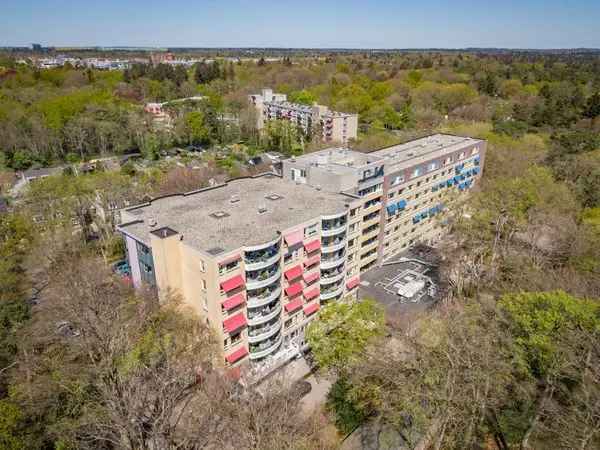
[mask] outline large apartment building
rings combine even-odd
[[[285,94],[273,93],[271,89],[263,89],[261,93],[248,97],[257,110],[257,126],[259,130],[264,128],[266,122],[273,120],[287,120],[301,128],[305,133],[320,132],[322,141],[346,145],[350,139],[356,139],[358,127],[358,115],[331,111],[326,106],[315,104],[311,106],[288,102]]]
[[[293,357],[304,344],[304,330],[322,305],[356,293],[361,273],[417,242],[433,242],[442,235],[444,228],[443,211],[451,206],[455,198],[467,192],[481,176],[485,153],[485,141],[446,135],[436,135],[366,154],[343,148],[333,148],[283,161],[282,176],[271,174],[234,180],[225,184],[189,193],[164,197],[123,211],[120,229],[124,236],[134,284],[155,286],[161,298],[175,292],[222,338],[223,365],[233,367],[243,364],[267,365],[276,360]]]

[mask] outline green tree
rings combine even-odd
[[[562,291],[550,292],[528,292],[517,294],[508,294],[502,297],[500,305],[507,313],[513,325],[513,332],[516,337],[516,341],[522,351],[522,356],[533,374],[540,379],[557,372],[557,368],[562,368],[564,355],[560,348],[563,336],[579,328],[592,333],[600,333],[600,304],[596,300],[576,298]]]
[[[325,370],[331,369],[338,371],[342,371],[362,356],[366,346],[376,338],[382,336],[384,332],[384,318],[383,309],[373,300],[368,299],[358,302],[338,302],[327,305],[320,311],[319,320],[311,322],[307,330],[306,337],[308,343],[319,367]]]
[[[592,119],[600,116],[600,93],[598,92],[590,97],[587,101],[584,111],[584,116]]]
[[[209,139],[209,135],[210,131],[206,125],[204,114],[200,111],[193,111],[185,114],[184,118],[185,130],[188,142],[195,144],[206,143]]]
[[[315,95],[310,92],[306,90],[297,91],[291,92],[288,96],[289,101],[302,104],[311,105],[318,100]]]

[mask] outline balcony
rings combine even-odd
[[[247,304],[248,308],[257,308],[268,304],[280,298],[281,292],[281,286],[277,286],[276,288],[272,289],[265,289],[258,295],[252,295],[249,291],[247,294]]]
[[[250,309],[248,312],[248,325],[252,326],[256,326],[264,323],[279,316],[281,312],[281,304],[277,303],[276,305],[270,308],[264,308],[260,311],[252,312]]]
[[[277,266],[277,270],[265,270],[259,273],[256,277],[252,277],[249,275],[247,275],[246,282],[246,290],[259,289],[268,286],[276,281],[280,280],[281,276],[281,271]]]
[[[255,343],[263,341],[278,333],[281,329],[282,324],[280,320],[278,320],[271,325],[267,326],[263,326],[259,328],[249,328],[248,333],[248,341],[251,343]]]
[[[280,255],[278,251],[274,252],[266,252],[259,256],[245,257],[245,267],[247,271],[251,271],[258,270],[268,267],[279,261]]]
[[[330,289],[326,290],[321,289],[320,299],[323,300],[328,300],[338,296],[342,294],[344,290],[344,284],[342,283],[338,285],[333,285],[335,286]]]
[[[330,269],[338,266],[344,262],[345,260],[345,252],[341,251],[342,252],[334,253],[331,257],[327,258],[323,258],[320,265],[321,269]]]
[[[335,270],[328,273],[321,272],[321,276],[320,283],[322,285],[336,282],[344,278],[345,274],[344,273],[344,268],[342,267],[341,269]]]
[[[279,250],[280,236],[272,241],[266,243],[253,246],[248,246],[244,248],[246,254],[263,251],[269,251],[274,250],[272,251],[278,252]]]
[[[258,346],[250,346],[250,359],[260,359],[269,355],[273,353],[278,350],[282,342],[282,338],[280,334],[276,339],[262,343]]]
[[[322,244],[321,253],[330,253],[341,250],[346,247],[346,241],[345,237],[339,237],[335,239],[323,240]]]
[[[342,219],[346,217],[347,213],[346,211],[340,213],[324,216],[321,217],[322,221],[328,221],[338,219]]]
[[[342,222],[326,224],[326,222],[323,222],[322,227],[322,236],[326,237],[330,236],[334,236],[342,233],[346,231],[347,227],[346,221]]]

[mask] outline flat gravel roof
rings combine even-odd
[[[125,209],[122,214],[123,222],[120,229],[142,242],[149,244],[151,231],[164,227],[168,227],[182,235],[185,243],[194,248],[215,255],[247,246],[258,245],[276,239],[279,233],[293,227],[321,216],[343,212],[354,199],[346,194],[325,192],[303,184],[299,185],[286,181],[275,175],[269,174],[257,177],[230,181],[226,184],[192,193],[163,197],[142,205]]]

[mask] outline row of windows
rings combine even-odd
[[[410,176],[411,179],[422,175],[427,172],[428,173],[438,169],[440,166],[437,161],[433,161],[424,166],[418,167],[414,169]],[[466,151],[462,151],[455,157],[454,155],[450,155],[445,158],[443,162],[443,166],[446,166],[456,161],[464,160],[463,159],[468,156]],[[474,155],[478,153],[478,148],[476,147],[470,151],[470,155]]]

